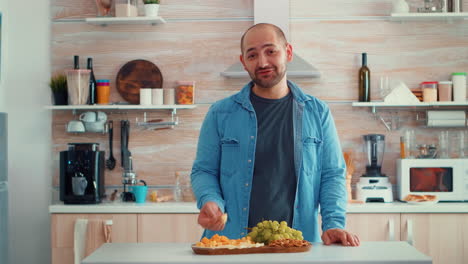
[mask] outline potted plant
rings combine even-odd
[[[63,74],[58,74],[56,75],[51,77],[51,79],[49,85],[52,91],[55,105],[67,105],[68,103],[67,77]]]
[[[158,16],[159,6],[160,1],[158,0],[143,0],[145,11],[145,15],[148,17],[156,17]]]

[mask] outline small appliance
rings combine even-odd
[[[99,151],[99,143],[68,143],[68,150],[60,152],[60,200],[67,204],[93,204],[100,203],[105,196],[104,182],[105,155],[105,151]]]
[[[468,201],[468,159],[399,159],[397,162],[397,195],[399,200],[403,200],[408,194],[419,195],[435,195],[438,201]]]
[[[385,136],[380,134],[369,134],[363,136],[365,149],[367,157],[366,173],[360,177],[360,179],[356,186],[356,192],[357,200],[365,202],[393,202],[393,198],[392,185],[389,181],[388,177],[381,173],[381,169],[385,148]]]

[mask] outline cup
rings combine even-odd
[[[73,120],[69,121],[66,128],[67,132],[72,133],[80,133],[85,132],[85,127],[83,122],[78,120]]]
[[[175,89],[163,89],[163,98],[164,96],[163,103],[166,105],[174,105],[175,103]]]
[[[135,185],[137,186],[132,186],[132,191],[135,196],[135,199],[136,203],[145,203],[148,189],[149,188],[145,185]]]
[[[416,146],[415,141],[415,137],[414,130],[413,130],[409,129],[411,130],[406,130],[404,133],[403,139],[404,145],[404,149],[405,157],[408,158],[414,158],[415,156],[415,148]]]
[[[79,121],[80,120],[83,122],[96,122],[97,120],[97,113],[92,111],[82,113],[79,117]]]
[[[465,156],[465,132],[463,131],[453,131],[453,134],[450,136],[449,141],[449,154],[450,158],[464,158]]]
[[[72,177],[72,190],[74,195],[78,195],[80,196],[84,195],[86,188],[88,183],[85,177]]]
[[[439,142],[439,158],[449,158],[449,142],[448,131],[441,131],[439,134],[438,138]]]
[[[141,88],[140,91],[140,105],[151,105],[152,103],[152,89],[150,88]]]
[[[163,89],[158,88],[156,89],[152,89],[152,104],[155,105],[163,105]]]

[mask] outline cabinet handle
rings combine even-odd
[[[415,244],[414,243],[413,236],[413,224],[411,219],[407,219],[407,242],[411,245]]]
[[[395,234],[394,229],[395,231],[394,223],[394,219],[389,219],[388,226],[388,240],[390,241],[394,241],[395,239]]]

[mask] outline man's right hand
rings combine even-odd
[[[202,208],[199,215],[198,220],[198,224],[200,224],[203,228],[215,231],[223,230],[225,226],[225,224],[223,221],[222,216],[223,214],[218,206],[215,202],[207,202]]]

